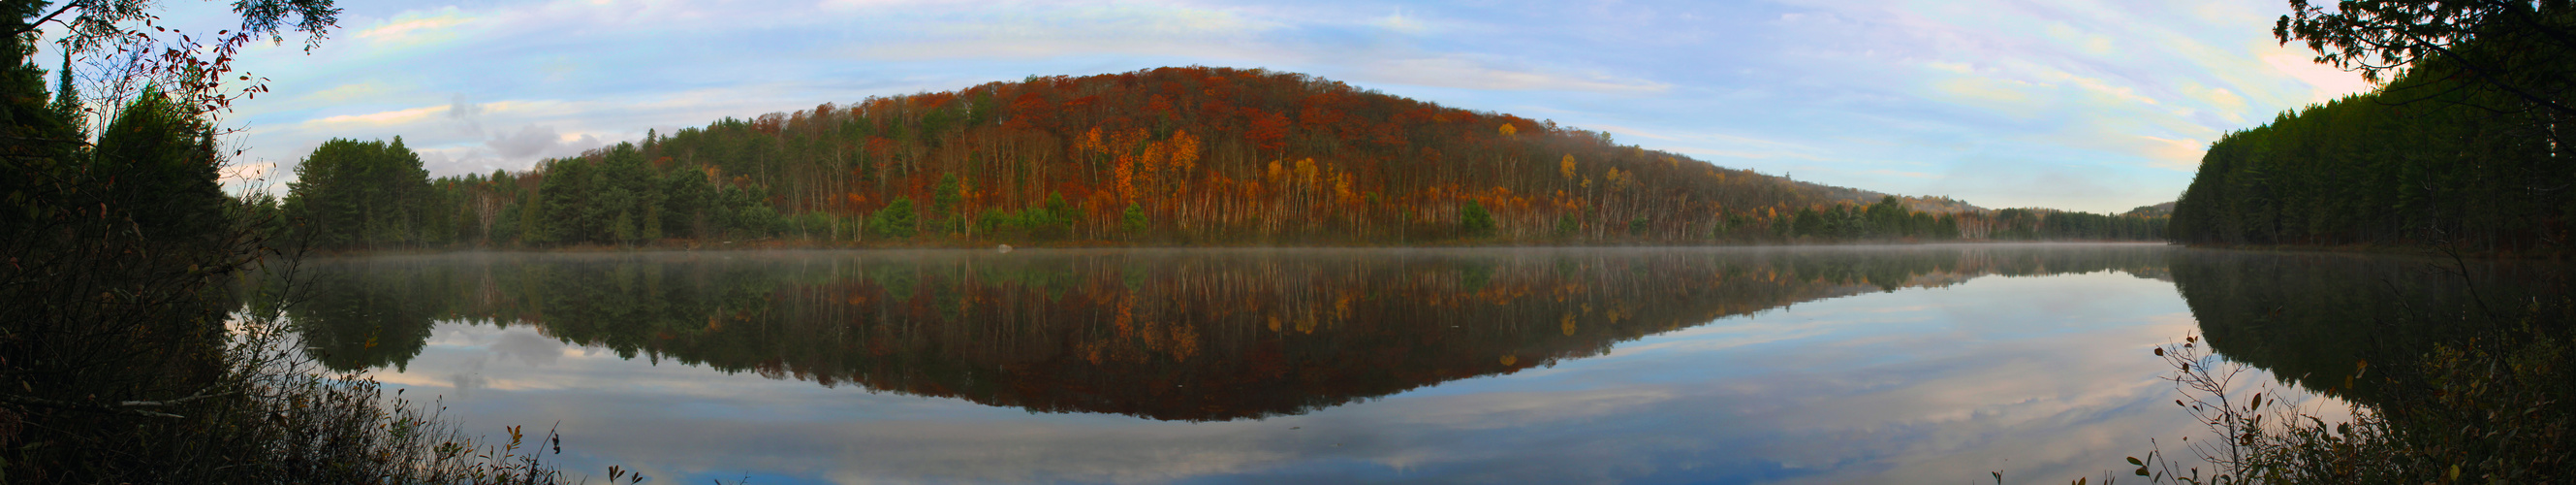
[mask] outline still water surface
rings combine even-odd
[[[2148,348],[2206,332],[2233,358],[2313,375],[2349,360],[2321,338],[2359,347],[2361,337],[2320,304],[2360,313],[2393,298],[2321,299],[2316,281],[2404,283],[2386,291],[2437,294],[2407,262],[2182,250],[2159,245],[2072,244],[1710,249],[1178,250],[536,254],[472,254],[324,261],[307,267],[311,291],[290,315],[318,356],[337,369],[366,369],[390,387],[442,396],[449,415],[478,430],[512,424],[561,430],[567,467],[591,473],[617,463],[674,484],[750,478],[753,483],[993,482],[1259,482],[1706,483],[1991,482],[1990,471],[2030,480],[2104,474],[2157,439],[2197,434]],[[2246,324],[2289,305],[2309,320]]]

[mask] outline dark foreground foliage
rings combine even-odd
[[[2158,449],[2142,459],[2131,457],[2132,474],[2151,483],[2320,483],[2343,484],[2564,483],[2576,474],[2576,410],[2566,398],[2576,394],[2576,372],[2570,372],[2567,340],[2563,335],[2517,332],[2456,344],[2438,344],[2416,361],[2377,375],[2409,391],[2379,405],[2349,403],[2346,416],[2334,416],[2321,406],[2300,406],[2307,396],[2297,391],[2251,392],[2233,388],[2233,377],[2245,367],[2199,351],[2197,339],[2159,348],[2157,354],[2175,366],[2175,381],[2186,398],[2176,401],[2211,429],[2200,441],[2185,440],[2179,450]],[[2185,465],[2189,462],[2208,462],[2208,469]]]
[[[0,212],[0,361],[0,483],[555,483],[563,478],[540,460],[558,439],[550,434],[533,441],[514,426],[506,443],[478,443],[438,420],[436,410],[391,395],[357,374],[328,371],[304,355],[279,318],[280,304],[239,311],[231,285],[237,276],[262,269],[289,271],[295,255],[273,249],[263,235],[274,232],[275,212],[224,194],[216,176],[225,163],[211,115],[231,98],[215,89],[234,48],[290,25],[308,32],[330,25],[328,1],[243,2],[243,32],[216,46],[127,46],[169,50],[164,71],[143,63],[131,80],[149,87],[113,100],[84,99],[73,92],[69,75],[49,94],[46,73],[28,62],[39,14],[88,29],[73,41],[126,42],[145,33],[107,35],[147,17],[147,3],[128,0],[78,3],[50,8],[42,1],[0,0],[0,108]],[[92,138],[83,106],[108,106],[113,113]]]
[[[2368,347],[2348,357],[2349,370],[2330,377],[2309,373],[2290,375],[2286,366],[2269,369],[2294,388],[2250,387],[2236,379],[2249,365],[2213,353],[2223,342],[2192,337],[2154,350],[2173,368],[2181,405],[2211,431],[2130,461],[2132,477],[2158,483],[2328,483],[2343,484],[2506,483],[2566,483],[2576,476],[2576,389],[2576,356],[2570,353],[2568,331],[2576,320],[2576,299],[2561,295],[2523,298],[2523,304],[2498,307],[2475,295],[2465,304],[2402,310],[2380,316],[2405,324],[2439,328],[2454,337],[2405,341],[2371,339]],[[2279,325],[2291,308],[2273,307],[2269,325]],[[2341,410],[2330,407],[2318,394],[2339,398]],[[2347,322],[2347,329],[2370,329],[2371,322]]]

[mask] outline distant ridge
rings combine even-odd
[[[2172,215],[2177,204],[2174,200],[2162,203],[2137,207],[2123,214],[2124,215],[2146,217],[2168,217]]]
[[[1614,142],[1611,135],[1507,114],[1460,110],[1295,73],[1188,66],[1079,77],[1032,77],[951,91],[869,99],[686,129],[636,147],[606,149],[548,167],[618,158],[621,149],[658,166],[698,166],[719,185],[765,188],[780,212],[863,216],[903,204],[933,203],[918,232],[975,237],[1059,232],[1073,239],[1336,241],[1434,240],[1464,237],[1546,242],[1685,242],[1778,234],[1775,225],[1801,209],[1875,203],[1888,194],[1798,181]],[[1947,198],[1905,198],[1906,207],[1932,215],[1979,211]],[[1036,226],[1017,214],[1052,204],[1063,212]],[[671,211],[665,228],[703,226],[684,211]],[[954,203],[937,204],[950,177],[961,187]]]

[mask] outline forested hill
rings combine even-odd
[[[2265,125],[2225,135],[2208,150],[2196,177],[2173,210],[2172,229],[2175,240],[2198,244],[2443,246],[2479,251],[2565,251],[2571,246],[2571,223],[2576,221],[2576,135],[2576,47],[2576,39],[2564,35],[2573,24],[2569,9],[2560,8],[2535,25],[2516,25],[2524,17],[2511,17],[2482,28],[2477,38],[2411,64],[2378,90],[2282,114]]]
[[[2266,125],[2226,135],[2212,146],[2173,214],[2174,236],[2178,241],[2203,244],[2308,245],[2374,244],[2459,246],[2477,250],[2564,249],[2568,244],[2568,223],[2576,213],[2576,199],[2567,188],[2576,183],[2576,162],[2552,144],[2547,112],[2496,112],[2477,105],[2512,103],[2496,94],[2459,89],[2435,99],[2414,99],[2414,94],[2369,93],[2284,114]],[[2440,86],[2418,86],[2411,91],[2446,89]]]
[[[2131,215],[2153,217],[2165,217],[2171,215],[2176,205],[2176,202],[2167,202],[2145,206],[2140,206],[2122,214]]]
[[[1391,244],[1457,242],[1516,244],[1657,244],[1753,241],[1941,239],[2009,234],[2102,238],[2160,238],[2161,220],[2113,217],[2017,220],[2021,227],[2002,227],[1982,210],[1947,198],[1911,198],[1798,182],[1614,142],[1612,136],[1515,116],[1450,108],[1293,73],[1194,67],[1078,77],[1044,77],[733,119],[542,163],[531,171],[445,178],[402,189],[356,179],[417,172],[418,160],[399,144],[334,140],[303,163],[284,209],[314,243],[325,246],[628,244],[661,240],[786,238],[834,243],[883,244],[1058,241],[1160,244]]]

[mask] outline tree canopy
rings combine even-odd
[[[950,91],[886,97],[711,123],[541,163],[529,172],[439,178],[436,212],[463,223],[441,233],[457,243],[488,245],[637,244],[659,239],[729,240],[791,238],[836,244],[935,244],[964,242],[1114,241],[1149,244],[1406,244],[1464,239],[1525,244],[1666,244],[1975,238],[1992,236],[2106,239],[2152,237],[2149,230],[2101,231],[2049,210],[2019,220],[2027,232],[1997,231],[1995,214],[1945,198],[1901,198],[1717,166],[1680,155],[1617,144],[1608,135],[1505,114],[1468,111],[1380,93],[1299,74],[1188,66],[1081,77],[1035,77]],[[1799,212],[1857,214],[1878,224],[1843,221],[1831,231],[1789,231]],[[2139,217],[2135,224],[2161,226],[2161,218]]]

